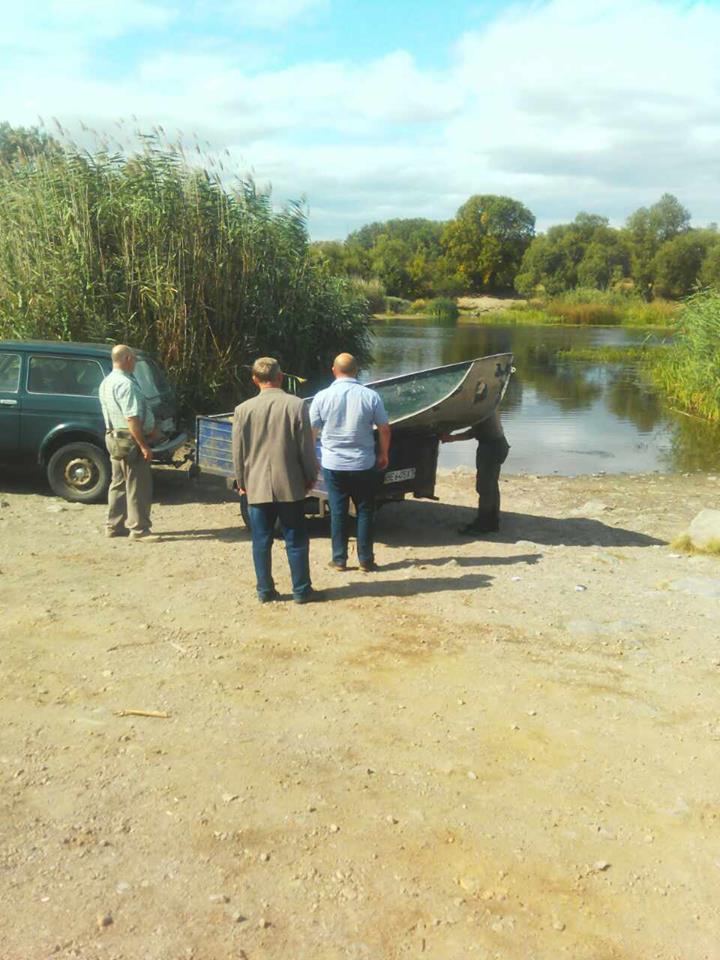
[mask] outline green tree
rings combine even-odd
[[[692,230],[686,233],[675,236],[661,246],[652,262],[652,273],[654,278],[653,294],[672,299],[679,299],[690,294],[698,284],[702,268],[710,250],[719,244],[720,239],[716,233],[708,230]]]
[[[699,279],[702,286],[714,288],[716,291],[720,291],[720,243],[715,243],[710,248],[704,260],[700,269]]]
[[[420,218],[397,219],[369,224],[349,235],[345,244],[345,258],[347,271],[368,278],[374,275],[383,283],[390,295],[406,298],[412,298],[427,295],[433,291],[433,278],[438,260],[442,257],[441,236],[443,228],[442,223]]]
[[[610,227],[607,218],[581,211],[572,223],[553,226],[544,234],[533,239],[525,254],[515,282],[516,290],[527,297],[539,292],[554,296],[579,286],[604,290],[630,273],[630,249],[620,232]]]
[[[632,274],[638,288],[647,296],[651,294],[653,283],[653,259],[662,245],[673,238],[689,230],[691,215],[675,196],[666,193],[653,206],[640,208],[628,217],[626,227],[632,246]]]
[[[577,284],[582,287],[605,290],[629,276],[631,267],[631,258],[630,251],[616,230],[611,235],[603,239],[599,238],[591,241],[586,248],[582,259],[577,268]]]
[[[459,208],[455,219],[446,225],[442,238],[448,259],[468,290],[511,290],[524,254],[534,236],[535,216],[522,203],[509,197],[493,195],[475,195]]]
[[[348,275],[346,264],[345,251],[344,243],[337,241],[317,241],[310,244],[309,252],[312,261],[325,268],[330,275],[339,276]]]
[[[11,164],[29,160],[41,155],[59,154],[62,150],[60,144],[51,136],[35,127],[14,127],[6,122],[0,122],[0,163]]]

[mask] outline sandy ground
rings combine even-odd
[[[330,572],[325,526],[316,524],[312,555],[315,585],[327,589],[328,603],[301,607],[285,601],[262,607],[255,602],[249,542],[235,504],[215,489],[198,490],[178,475],[159,477],[155,518],[163,543],[134,544],[101,536],[104,508],[69,506],[19,481],[0,480],[0,638],[1,664],[0,959],[73,958],[85,960],[370,960],[466,958],[612,960],[720,958],[720,639],[720,560],[676,556],[667,544],[701,507],[717,505],[720,480],[706,477],[509,478],[503,484],[506,518],[502,533],[480,541],[463,541],[454,530],[470,516],[470,476],[450,473],[438,485],[442,503],[411,502],[386,508],[379,514],[378,574]],[[288,569],[277,545],[278,585],[287,597]],[[168,718],[118,716],[127,709],[165,712]]]

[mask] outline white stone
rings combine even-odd
[[[688,530],[688,534],[693,545],[699,549],[704,549],[713,541],[720,543],[720,510],[703,509],[693,519]]]

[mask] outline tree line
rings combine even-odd
[[[554,225],[545,232],[535,233],[535,216],[522,202],[506,196],[474,195],[460,207],[454,219],[444,222],[421,219],[396,219],[367,225],[349,235],[345,241],[323,241],[312,244],[313,255],[330,273],[379,281],[388,295],[410,299],[457,295],[473,293],[518,294],[524,297],[555,296],[577,289],[627,291],[648,299],[656,298],[681,299],[700,286],[720,288],[720,233],[715,223],[703,228],[691,227],[691,214],[672,194],[664,194],[655,204],[635,210],[621,228],[612,227],[606,217],[581,211],[571,223]]]

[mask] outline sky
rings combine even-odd
[[[665,191],[677,195],[699,226],[720,219],[720,0],[550,0],[510,3],[491,0],[34,0],[0,0],[0,120],[25,126],[43,123],[53,133],[53,117],[82,144],[93,142],[88,127],[128,148],[135,133],[159,126],[223,164],[223,169],[271,187],[274,201],[305,200],[313,239],[341,239],[365,223],[397,217],[449,219],[471,194],[493,193],[516,197],[532,210],[539,229],[570,220],[581,210],[606,216],[617,226],[636,208],[655,202]]]

